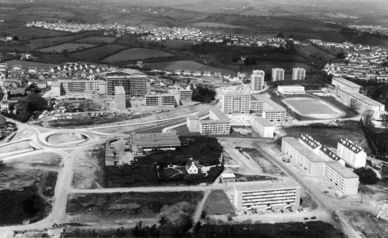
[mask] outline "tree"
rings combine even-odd
[[[361,168],[355,169],[354,172],[355,173],[359,176],[360,183],[363,184],[374,184],[378,182],[379,180],[379,179],[376,174],[372,169],[363,167]]]
[[[214,89],[207,87],[203,85],[199,85],[193,90],[192,99],[194,101],[205,103],[210,103],[215,99],[216,93]]]

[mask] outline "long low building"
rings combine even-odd
[[[309,148],[293,137],[284,137],[282,140],[282,146],[281,148],[282,156],[287,159],[293,164],[298,167],[305,170],[308,175],[313,176],[322,176],[323,174],[325,164],[324,163],[325,161],[319,157],[319,156],[312,152]]]
[[[290,95],[305,94],[305,87],[300,85],[280,85],[277,87],[277,91],[282,94],[286,95]]]
[[[300,200],[301,192],[302,188],[297,183],[292,181],[267,180],[266,181],[241,182],[232,184],[233,188],[233,203],[237,210],[247,210],[252,208],[257,209],[265,210],[270,209],[278,210],[286,208],[291,207],[295,209],[299,208],[300,204]]]
[[[131,137],[132,150],[138,152],[142,151],[157,150],[174,150],[179,147],[181,146],[181,142],[178,137],[176,133],[143,133],[141,134],[133,134]]]

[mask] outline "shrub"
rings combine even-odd
[[[374,184],[378,182],[379,180],[375,172],[371,169],[362,167],[362,168],[355,169],[354,171],[359,177],[360,183],[363,184]]]

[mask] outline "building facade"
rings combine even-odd
[[[117,86],[123,86],[125,91],[126,95],[135,96],[145,96],[147,92],[147,76],[143,74],[137,73],[139,74],[130,74],[123,72],[111,72],[113,73],[108,73],[106,77],[107,85],[107,91],[108,95],[114,95],[114,87]]]
[[[115,97],[114,95],[115,106],[116,110],[124,110],[129,106],[129,102],[127,102],[127,97],[126,97],[124,88],[121,86],[116,86],[115,89]]]
[[[306,70],[303,68],[296,67],[298,68],[293,68],[292,76],[292,80],[305,80],[306,76]]]
[[[250,105],[250,95],[248,94],[241,94],[230,93],[222,95],[221,103],[222,111],[226,114],[249,114],[250,110],[249,111]]]
[[[58,80],[61,86],[61,91],[62,89],[65,94],[68,93],[89,93],[93,94],[94,93],[105,94],[106,92],[106,81],[102,80],[91,80],[75,79],[76,80],[67,79],[65,80]]]
[[[263,118],[267,120],[272,122],[279,121],[285,121],[287,117],[287,113],[285,108],[271,100],[271,99],[265,96],[261,95],[252,95],[250,103],[250,111],[257,113]]]
[[[253,70],[251,77],[251,90],[258,91],[264,89],[265,77],[265,72],[261,70]]]
[[[287,95],[305,94],[305,87],[300,85],[280,85],[277,87],[277,91],[282,94]]]
[[[267,120],[263,118],[259,117],[255,117],[253,122],[252,125],[252,130],[257,133],[260,137],[269,138],[273,138],[274,136],[275,127]]]
[[[341,166],[339,163],[335,162],[327,162],[325,168],[324,175],[324,179],[328,182],[344,195],[354,195],[358,193],[359,180],[359,176],[354,173],[351,169]]]
[[[160,107],[167,106],[174,107],[178,104],[177,103],[175,95],[169,94],[151,94],[149,95],[145,95],[145,105],[148,107]]]
[[[288,181],[256,181],[252,182],[248,182],[232,183],[233,189],[233,203],[237,210],[246,210],[253,209],[266,210],[270,209],[277,210],[293,207],[295,209],[299,208],[300,204],[301,187],[294,182]]]
[[[340,139],[337,144],[337,154],[349,165],[354,168],[358,168],[367,166],[366,165],[367,155],[365,151],[359,146],[350,140],[346,139]]]
[[[284,69],[280,68],[272,68],[272,81],[283,81],[285,77]]]

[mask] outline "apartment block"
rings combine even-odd
[[[135,96],[145,96],[147,93],[147,77],[145,74],[139,73],[135,73],[131,74],[119,71],[120,72],[115,72],[107,73],[106,77],[107,85],[107,91],[108,95],[114,95],[114,87],[117,86],[123,86],[125,91],[126,95]]]
[[[126,97],[124,88],[121,86],[116,86],[115,89],[115,94],[114,98],[115,104],[115,108],[118,110],[125,110],[129,104],[130,103],[126,101],[130,99]]]
[[[285,73],[284,69],[280,68],[272,68],[272,81],[283,81],[285,76],[284,77]]]
[[[265,72],[261,70],[253,70],[251,77],[251,88],[252,90],[257,91],[264,89],[265,77]]]
[[[175,95],[169,94],[152,94],[148,95],[145,95],[145,100],[147,108],[148,107],[160,107],[167,106],[174,107],[178,104],[177,103]]]
[[[233,203],[237,210],[247,210],[253,208],[257,209],[264,210],[270,209],[277,210],[283,209],[291,207],[295,209],[299,208],[300,204],[300,200],[301,192],[302,188],[296,183],[292,181],[283,181],[272,180],[268,181],[260,181],[248,182],[232,183],[233,189]]]
[[[221,103],[222,111],[226,114],[249,114],[250,110],[249,111],[250,105],[250,96],[251,95],[247,94],[227,93],[222,96]]]
[[[200,120],[197,115],[190,115],[187,119],[187,125],[190,132],[198,132],[203,135],[223,135],[230,134],[230,120],[223,112],[216,108],[214,108],[209,111],[209,119],[205,120]]]
[[[341,166],[339,163],[335,162],[328,162],[325,167],[324,174],[324,179],[327,181],[338,190],[342,192],[345,195],[354,195],[358,193],[359,180],[359,176],[354,173],[351,169]]]
[[[260,117],[255,117],[253,122],[252,125],[252,130],[257,133],[260,137],[269,138],[273,138],[274,136],[275,127],[274,126],[272,123],[265,119]]]
[[[285,121],[287,116],[287,113],[285,108],[271,100],[271,99],[263,95],[256,94],[251,96],[250,106],[250,110],[257,113],[262,117],[272,122],[277,121]]]
[[[322,176],[324,171],[325,161],[318,156],[314,153],[312,153],[310,149],[295,138],[291,137],[283,137],[282,140],[282,145],[281,150],[283,158],[287,159],[294,165],[305,171],[308,175],[317,177]]]
[[[60,79],[62,80],[58,80],[64,93],[94,93],[105,94],[106,92],[105,87],[106,89],[106,82],[102,80],[93,80],[73,79],[75,80],[69,79]]]
[[[340,139],[337,144],[337,154],[349,165],[354,168],[356,168],[365,167],[366,165],[367,154],[366,153],[360,146],[356,145],[353,141],[346,139]]]
[[[306,70],[303,68],[296,67],[298,68],[293,68],[292,76],[292,80],[305,80],[306,76]]]

